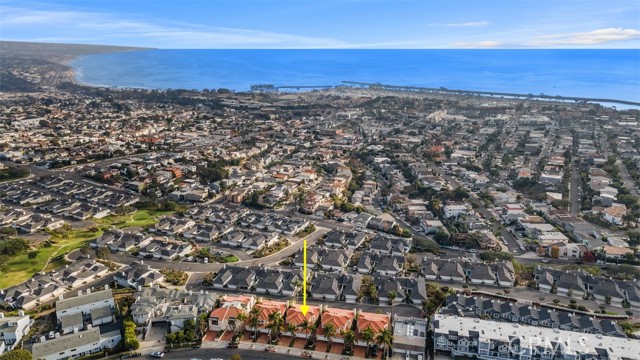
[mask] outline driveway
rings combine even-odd
[[[140,347],[138,351],[143,354],[148,354],[157,351],[164,351],[165,343],[165,336],[167,329],[163,326],[151,326],[145,337],[145,340],[139,339],[140,343]]]

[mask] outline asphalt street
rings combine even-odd
[[[577,215],[580,213],[581,207],[579,190],[580,188],[580,170],[578,166],[575,162],[572,162],[571,170],[570,193],[570,211],[571,215]]]
[[[166,268],[169,264],[172,269],[190,272],[215,272],[221,269],[225,265],[220,263],[206,263],[166,261],[155,260],[142,258],[122,253],[111,254],[111,260],[123,264],[128,264],[137,261],[142,261],[146,264],[155,269],[161,269]],[[276,266],[282,260],[296,253],[302,245],[302,239],[291,239],[289,240],[294,240],[291,245],[281,251],[265,257],[231,263],[228,265],[247,266],[257,266],[261,265],[270,266]],[[317,226],[315,232],[306,237],[308,246],[315,244],[321,237],[329,231],[329,229]]]
[[[188,360],[212,360],[219,359],[228,360],[232,354],[239,354],[242,360],[276,360],[299,359],[301,357],[279,353],[264,352],[260,352],[252,350],[240,349],[224,349],[185,349],[175,350],[166,353],[163,359]],[[146,359],[155,359],[149,356],[148,355]]]

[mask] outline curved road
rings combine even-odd
[[[175,270],[179,270],[189,272],[215,272],[221,269],[226,264],[218,263],[202,263],[180,262],[153,260],[145,259],[122,253],[111,254],[111,260],[121,264],[129,264],[138,261],[143,261],[152,268],[157,270],[169,267]],[[253,266],[277,264],[280,261],[296,253],[299,249],[302,243],[302,239],[298,239],[286,248],[274,254],[265,257],[231,263],[229,265]],[[309,245],[315,244],[317,240],[326,234],[330,229],[322,227],[318,227],[315,232],[306,237]]]

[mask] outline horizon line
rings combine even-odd
[[[95,44],[83,43],[52,42],[48,42],[21,40],[14,40],[0,39],[0,42],[16,42],[38,44],[67,45],[88,46],[119,47],[143,50],[637,50],[637,48],[626,47],[616,48],[588,47],[530,47],[525,46],[515,47],[421,47],[411,48],[389,47],[360,47],[356,46],[352,47],[275,47],[271,48],[259,47],[253,47],[239,48],[231,47],[197,48],[166,48],[132,45]]]

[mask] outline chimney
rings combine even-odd
[[[78,333],[79,329],[78,331],[78,327],[74,327],[73,329],[73,333],[75,334]]]
[[[60,301],[64,300],[64,296],[62,293],[60,296],[59,294],[58,300]]]
[[[0,318],[4,318],[4,316],[5,318],[4,313],[0,312]]]
[[[87,295],[91,294],[91,289],[87,289],[86,292]]]
[[[108,284],[104,286],[105,291],[106,290],[110,289],[109,285]]]
[[[19,310],[18,313],[18,315],[22,317],[23,316],[25,316],[24,310]]]

